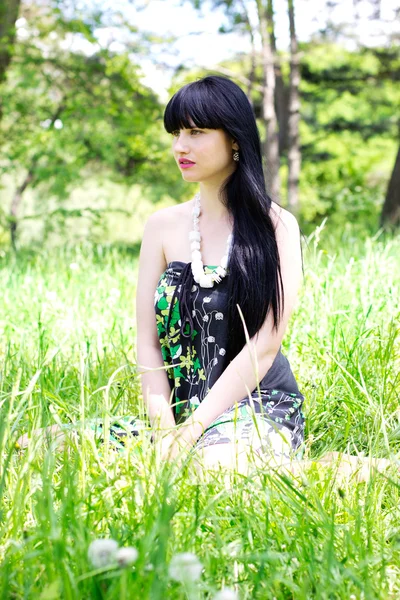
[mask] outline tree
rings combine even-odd
[[[279,197],[280,188],[279,173],[279,132],[275,104],[275,59],[271,42],[270,22],[271,14],[272,0],[254,0],[258,22],[254,26],[251,21],[245,0],[212,0],[215,7],[223,6],[226,14],[230,21],[230,28],[220,28],[221,32],[240,30],[249,33],[252,45],[250,74],[246,79],[248,84],[247,93],[250,94],[255,87],[261,90],[262,98],[262,118],[265,130],[264,147],[264,157],[265,177],[269,193],[276,201]],[[261,84],[255,86],[254,82],[256,69],[256,58],[255,41],[256,34],[260,36],[262,42],[261,57],[262,80]],[[202,4],[201,0],[192,0],[195,7],[200,10]]]
[[[266,178],[269,191],[273,199],[278,199],[280,190],[279,167],[279,144],[278,123],[275,108],[275,76],[274,57],[272,49],[268,21],[267,10],[262,0],[256,0],[257,9],[262,47],[261,51],[263,71],[263,114],[266,130],[266,135],[264,151],[266,162]]]
[[[380,226],[392,228],[396,228],[400,227],[400,148],[399,146],[394,166],[389,182],[385,199],[380,218]]]
[[[0,0],[0,121],[2,116],[1,90],[1,86],[5,80],[7,70],[11,61],[15,40],[15,24],[18,17],[20,6],[20,0]]]
[[[298,215],[299,211],[299,182],[301,163],[301,156],[299,138],[300,106],[299,90],[300,82],[300,60],[296,33],[295,22],[294,0],[288,0],[288,9],[290,33],[290,71],[288,119],[288,207],[294,214]]]
[[[27,186],[40,188],[45,202],[52,195],[61,201],[69,196],[71,189],[79,184],[84,176],[84,168],[107,170],[114,181],[127,182],[152,179],[161,166],[157,162],[157,155],[162,154],[164,148],[156,132],[161,115],[158,98],[140,83],[139,70],[132,62],[127,52],[118,54],[107,49],[100,48],[90,56],[78,50],[67,50],[63,47],[67,36],[77,31],[89,42],[96,42],[93,33],[94,22],[88,17],[68,19],[48,6],[34,9],[31,6],[29,35],[15,46],[14,60],[8,74],[8,84],[4,88],[3,104],[5,109],[1,130],[4,141],[0,161],[0,172],[14,173],[16,178],[22,178],[16,186],[9,212],[9,219],[12,244],[16,247],[19,209]]]

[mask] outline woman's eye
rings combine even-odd
[[[190,134],[198,134],[203,133],[199,130],[194,129],[190,130]],[[172,132],[171,132],[174,137],[178,137],[180,133],[180,130],[176,130]]]

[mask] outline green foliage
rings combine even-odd
[[[45,214],[46,207],[53,213],[52,201],[56,200],[68,210],[72,192],[80,190],[83,197],[87,177],[97,178],[100,190],[105,179],[120,185],[121,195],[132,186],[140,186],[146,203],[184,201],[192,194],[191,186],[186,186],[171,154],[171,139],[163,128],[163,107],[152,91],[140,83],[141,73],[134,61],[133,46],[137,52],[150,53],[155,44],[164,41],[130,27],[129,31],[136,36],[127,48],[113,51],[95,46],[95,32],[102,18],[100,13],[88,11],[84,14],[60,2],[30,9],[27,31],[31,33],[17,42],[7,84],[3,86],[4,117],[0,127],[0,173],[13,177],[12,188],[6,196],[11,199],[14,190],[23,183],[27,172],[33,172],[27,191],[33,190],[34,202],[27,214]],[[301,44],[300,135],[302,158],[300,181],[300,224],[304,232],[310,232],[325,216],[329,218],[329,226],[343,228],[350,218],[367,234],[376,231],[384,196],[398,146],[398,107],[400,103],[398,80],[400,56],[398,47],[345,49],[338,44],[315,38],[310,42]],[[169,91],[171,95],[182,85],[209,73],[227,74],[247,91],[247,84],[243,76],[251,72],[250,56],[240,54],[210,70],[178,68]],[[262,119],[261,93],[262,71],[258,60],[252,98],[262,140],[266,137]],[[287,175],[287,157],[285,153],[281,158],[281,204],[285,206]],[[289,55],[283,51],[280,55],[283,78],[287,86],[289,76]],[[8,228],[7,207],[3,201],[1,225]],[[225,3],[234,18],[236,3]],[[109,195],[107,209],[117,209]],[[88,209],[99,209],[95,201]],[[74,45],[67,47],[67,40],[74,40]]]
[[[398,48],[380,48],[349,51],[336,44],[315,40],[301,44],[301,78],[300,89],[301,111],[300,134],[302,161],[300,179],[300,221],[303,231],[308,232],[325,217],[329,217],[329,226],[342,228],[350,218],[367,234],[376,231],[387,185],[398,147],[398,107],[400,103],[400,92],[397,84],[400,56]],[[245,90],[241,75],[250,71],[249,56],[237,56],[235,60],[223,61],[221,74],[227,74]],[[177,73],[170,90],[171,95],[184,84],[207,74],[220,73],[218,67],[207,71],[197,69]],[[262,140],[266,137],[263,129],[260,88],[262,73],[258,67],[252,98]],[[281,178],[282,188],[280,202],[285,207],[287,173],[287,158],[284,154],[281,165]],[[281,53],[284,82],[288,84],[288,53]]]
[[[140,70],[132,61],[128,51],[117,53],[94,46],[91,55],[77,48],[67,49],[66,44],[71,35],[79,32],[87,41],[94,42],[93,23],[88,20],[68,19],[63,15],[43,8],[36,13],[33,8],[28,28],[30,35],[16,45],[14,60],[9,72],[8,83],[4,88],[4,115],[0,131],[2,154],[0,173],[14,173],[16,186],[24,182],[24,173],[31,172],[30,188],[37,189],[35,211],[42,210],[53,196],[63,202],[68,199],[72,190],[79,186],[89,169],[94,173],[102,169],[112,181],[125,185],[139,182],[145,187],[153,182],[155,175],[170,168],[164,141],[160,141],[161,107],[154,93],[140,83]]]
[[[324,216],[329,216],[332,222],[342,227],[349,218],[365,223],[366,230],[376,229],[380,210],[398,146],[398,120],[396,107],[400,105],[400,91],[396,84],[400,54],[398,49],[363,49],[351,52],[336,44],[314,43],[302,44],[301,75],[301,130],[302,168],[300,184],[303,222],[317,222]]]

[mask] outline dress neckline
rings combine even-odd
[[[167,265],[167,270],[171,265],[176,264],[181,264],[185,266],[189,263],[182,261],[176,260],[174,261],[170,261]],[[215,268],[217,268],[218,265],[204,265],[204,267]]]

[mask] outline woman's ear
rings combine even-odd
[[[233,139],[232,149],[236,151],[239,150],[239,147],[236,141],[234,140]]]

